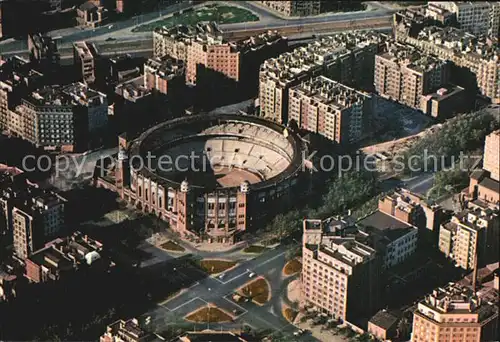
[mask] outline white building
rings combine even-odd
[[[432,1],[428,2],[428,3],[446,10],[455,14],[458,22],[460,24],[461,28],[476,35],[488,35],[493,37],[497,37],[499,33],[500,19],[500,2],[486,1],[463,1],[465,2]]]
[[[383,267],[387,269],[403,262],[416,251],[418,238],[418,228],[402,221],[393,216],[384,213],[380,211],[377,211],[357,222],[361,230],[372,236],[375,249],[383,251]]]

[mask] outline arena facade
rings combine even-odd
[[[171,227],[186,237],[192,237],[210,242],[233,243],[246,231],[251,231],[266,224],[273,214],[285,209],[292,201],[294,193],[310,191],[310,172],[304,160],[309,154],[307,144],[291,129],[255,116],[224,114],[203,114],[184,117],[165,122],[151,128],[129,143],[124,135],[119,138],[119,152],[113,168],[108,168],[100,162],[96,168],[96,185],[116,191],[121,198],[144,212],[149,213],[169,222]]]

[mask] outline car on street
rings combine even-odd
[[[223,273],[218,276],[218,277],[221,281],[225,276],[225,274]]]
[[[249,278],[251,278],[255,276],[255,273],[254,272],[250,272],[249,274]]]

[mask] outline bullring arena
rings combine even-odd
[[[170,222],[171,227],[184,235],[192,235],[205,240],[228,243],[234,242],[240,233],[262,222],[265,217],[289,203],[294,190],[307,191],[309,172],[303,168],[303,159],[307,154],[307,145],[296,133],[287,128],[261,118],[251,116],[220,114],[205,114],[180,118],[160,124],[148,130],[129,143],[124,137],[119,138],[120,150],[115,170],[104,177],[97,177],[97,185],[110,188],[119,193],[122,198],[146,213],[150,213]],[[139,160],[147,160],[149,154],[150,162],[141,164]]]

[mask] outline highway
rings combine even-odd
[[[270,29],[277,30],[287,35],[306,32],[317,33],[342,30],[346,30],[369,28],[390,28],[391,11],[378,5],[377,10],[342,13],[327,14],[313,17],[285,19],[280,18],[248,2],[239,2],[238,6],[251,10],[259,16],[260,21],[243,23],[221,25],[221,29],[227,33],[228,38],[238,38],[265,31]],[[53,31],[48,34],[54,37],[59,37],[59,46],[61,50],[70,49],[73,42],[83,40],[94,41],[98,43],[110,38],[122,43],[133,41],[137,42],[151,40],[152,32],[132,32],[133,27],[170,16],[176,12],[192,7],[187,1],[182,3],[173,5],[155,12],[148,13],[96,29],[87,29],[71,28]],[[8,39],[0,42],[0,55],[6,56],[27,52],[27,40],[19,41]],[[117,50],[122,48],[118,43]]]

